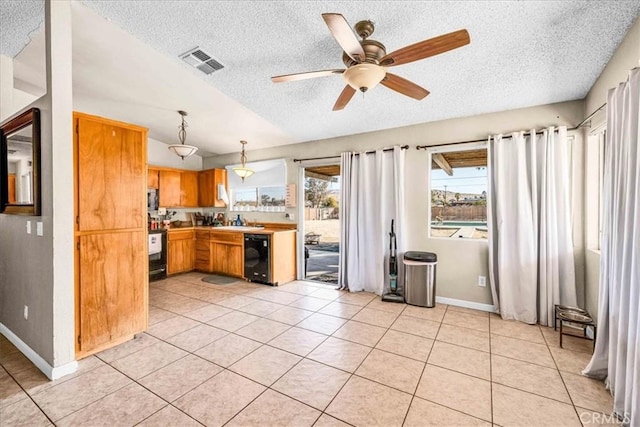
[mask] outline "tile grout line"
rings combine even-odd
[[[254,380],[239,373],[226,368],[224,369],[265,387],[265,389],[235,414],[228,421],[223,424],[223,426],[230,422],[241,413],[250,405],[254,402],[268,390],[270,390],[283,395],[315,410],[317,409],[297,399],[271,388],[275,384],[282,378],[308,357],[304,356],[300,356],[272,346],[269,346],[268,343],[261,343],[262,345],[230,365],[229,367],[245,358],[254,352],[266,345],[272,348],[292,354],[301,358],[297,362],[288,369],[268,386],[266,386]],[[312,353],[315,349],[324,343],[330,336],[327,336],[324,340],[314,347],[307,355]],[[320,415],[314,421],[314,425],[325,412],[320,411]],[[275,339],[286,332],[285,331],[271,339]],[[294,327],[296,325],[292,325],[287,331]],[[299,322],[300,324],[304,319]]]
[[[327,338],[332,337],[354,343],[358,345],[364,345],[362,344],[345,338],[341,338],[333,335],[344,325],[344,324],[343,324],[330,335],[328,336],[312,350],[305,356],[293,366],[272,384],[273,385],[274,384],[302,361],[302,359],[307,359],[307,357],[307,356],[323,343],[325,342]],[[374,345],[374,347],[370,347],[371,349],[367,354],[356,370],[361,366],[364,361],[374,349],[377,349],[375,347],[389,330],[391,330],[395,331],[396,330],[391,329],[391,327],[399,317],[403,315],[403,313],[406,309],[406,305],[405,308],[398,313],[397,314],[391,311],[373,309],[371,310],[383,311],[383,312],[396,314],[396,316],[394,320],[391,325],[385,328],[385,332],[379,340]],[[339,317],[344,320],[346,320],[345,325],[347,322],[352,321],[363,324],[376,327],[381,327],[378,325],[373,325],[369,323],[363,322],[356,320],[353,319],[362,309],[367,308],[370,303],[375,300],[375,296],[366,305],[362,306],[346,303],[347,304],[356,306],[360,307],[360,309],[349,318],[344,319],[346,318]],[[354,376],[370,381],[395,390],[399,391],[403,393],[407,393],[404,391],[396,388],[365,377],[356,374],[355,371],[352,373],[345,371],[351,375],[349,379]],[[273,348],[287,352],[296,356],[301,357],[300,355],[293,353],[289,352],[286,350],[279,349],[268,344],[268,342],[266,343],[260,343],[263,345],[267,345]],[[313,359],[308,359],[312,361],[335,369],[335,367],[330,365],[328,365],[322,362],[317,361]],[[230,371],[243,377],[249,379],[247,380],[255,381],[251,379],[252,378],[245,377],[241,374],[238,373],[234,371],[229,370],[228,368],[223,368]],[[419,335],[417,335],[402,331],[396,331],[397,332],[407,333],[407,334],[415,336],[422,338],[426,338],[426,337]],[[402,357],[406,357],[409,359],[418,361],[422,363],[425,363],[425,367],[426,367],[427,362],[423,362],[419,360],[413,359],[409,357],[401,355],[396,355]],[[423,318],[408,315],[407,316],[423,320],[430,320],[428,319],[421,319]],[[443,325],[442,320],[439,322],[433,322],[439,324],[438,329],[438,333],[442,323]],[[325,306],[318,309],[313,313],[319,313],[326,305]],[[291,328],[292,327],[298,327],[297,325],[302,322],[302,320],[295,325],[290,325],[290,330]],[[337,298],[329,302],[327,305],[333,302],[337,302],[337,301],[340,297]],[[297,401],[299,401],[298,400],[286,394],[284,395]],[[243,337],[242,336],[234,333],[237,331],[234,331],[229,333]],[[267,388],[271,389],[276,392],[281,393],[276,390],[271,388],[271,385]],[[330,314],[322,313],[319,314],[325,314],[334,317],[338,317],[340,316],[334,316]],[[308,406],[310,406],[305,403],[300,401],[299,402]],[[453,410],[457,412],[460,412],[452,408],[447,408]],[[264,319],[271,320],[264,317],[258,316]],[[240,359],[238,361],[243,359],[245,357],[249,355],[247,353],[247,355]],[[435,343],[436,339],[435,337],[432,341]],[[239,309],[235,309],[235,311],[242,311]],[[459,346],[458,347],[468,348],[469,347]],[[463,412],[460,413],[467,415],[470,415]],[[302,329],[309,330],[302,327],[299,327]],[[430,352],[431,352],[434,344],[433,343]],[[336,395],[337,396],[342,388],[341,388]],[[380,351],[386,352],[386,351],[378,349]],[[395,353],[389,352],[386,353],[394,354]],[[344,372],[345,372],[344,370],[337,368],[340,370]],[[452,369],[452,372],[457,372],[458,374],[458,371],[453,371]],[[315,331],[311,330],[310,331],[318,333]],[[333,417],[333,415],[327,414],[328,415],[329,415]],[[277,338],[277,336],[273,338],[273,339]],[[415,396],[415,392],[414,394],[411,396]],[[486,317],[484,316],[478,316],[481,317]],[[328,406],[327,407],[332,403],[330,402]],[[292,305],[295,301],[291,303]],[[445,368],[445,369],[450,370],[450,369]],[[447,406],[441,405],[442,406],[446,407]],[[453,325],[451,326],[455,326],[457,325]],[[437,334],[436,332],[436,336],[437,338]],[[423,372],[424,370],[425,368],[423,368]],[[325,413],[324,411],[321,412]],[[345,304],[344,301],[343,304]],[[233,363],[237,363],[237,361],[236,362]],[[447,310],[446,308],[445,311]],[[437,365],[432,365],[435,366]],[[345,384],[346,386],[346,381]],[[416,388],[417,390],[417,385]]]
[[[543,334],[547,348],[553,361],[554,365],[567,394],[575,412],[581,425],[583,424],[577,407],[566,384],[564,377],[562,375],[554,356],[549,344]],[[542,335],[542,331],[541,332]]]
[[[438,335],[443,322],[440,322],[434,338],[432,344],[426,359],[421,373],[418,379],[418,381],[412,395],[406,412],[402,422],[403,426],[406,422],[407,418],[414,400],[415,400],[417,391],[421,382],[427,367],[429,359],[433,350]],[[443,320],[448,310],[448,305],[443,316]],[[406,306],[405,308],[402,312],[406,311]]]
[[[326,412],[326,409],[328,409],[336,398],[344,388],[349,381],[355,376],[355,373],[358,369],[371,353],[375,347],[389,330],[391,327],[387,327],[384,334],[380,337],[362,360],[358,366],[352,371],[354,372],[349,372],[350,376],[340,388],[327,405],[323,411],[326,414],[343,422],[343,420],[331,414]],[[397,319],[406,308],[406,306],[396,318]],[[338,337],[333,337],[338,339]],[[374,297],[372,300],[376,298]]]
[[[36,407],[47,419],[51,424],[55,426],[55,422],[53,420],[38,404],[33,398],[15,378],[2,364],[3,369],[12,380],[19,386],[22,391],[32,402]],[[10,407],[20,402],[25,399],[22,399],[9,405],[2,409],[6,411]]]

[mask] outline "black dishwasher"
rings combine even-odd
[[[244,275],[247,280],[260,283],[271,284],[271,235],[267,234],[245,234],[244,237]]]

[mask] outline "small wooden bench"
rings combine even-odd
[[[305,234],[305,244],[314,244],[318,245],[319,244],[321,235],[316,233],[309,233]]]

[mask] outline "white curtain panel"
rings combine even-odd
[[[636,68],[630,72],[628,81],[609,91],[607,103],[607,129],[605,145],[605,173],[603,187],[603,216],[601,250],[598,320],[598,333],[593,357],[583,373],[594,378],[606,378],[607,387],[612,391],[614,398],[614,410],[628,427],[640,425],[640,277],[640,153],[638,142],[640,134],[638,124],[640,113],[640,70]]]
[[[348,271],[347,256],[350,246],[349,241],[348,230],[350,230],[351,218],[353,211],[350,206],[352,191],[352,181],[351,177],[352,171],[352,159],[354,153],[350,152],[341,153],[340,167],[341,177],[341,182],[339,198],[340,213],[339,217],[340,227],[340,244],[338,274],[338,279],[339,289],[344,290],[348,289],[347,284],[347,277]]]
[[[554,304],[576,305],[575,274],[570,207],[571,193],[569,147],[566,126],[556,129],[550,127],[537,136],[535,129],[528,132],[516,132],[509,136],[497,135],[489,139],[488,162],[489,186],[488,204],[489,238],[489,273],[494,304],[504,319],[513,319],[532,324],[538,322],[543,325],[553,324]]]
[[[343,153],[341,160],[341,172],[342,188],[340,200],[341,212],[341,247],[339,269],[340,286],[352,292],[365,291],[381,294],[387,281],[388,269],[387,263],[388,255],[388,241],[391,219],[395,219],[398,244],[398,252],[402,250],[404,185],[404,151],[396,145],[393,150],[387,151],[379,150],[372,154],[360,153]]]

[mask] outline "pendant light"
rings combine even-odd
[[[188,126],[183,117],[187,116],[187,112],[180,110],[178,112],[182,118],[182,122],[179,128],[178,137],[181,144],[174,144],[169,146],[168,148],[184,160],[186,158],[194,154],[198,149],[197,147],[185,144],[186,136],[186,127]]]
[[[241,158],[241,167],[232,168],[241,179],[244,183],[244,179],[252,175],[254,171],[250,169],[245,167],[247,158],[245,152],[245,146],[247,143],[247,141],[239,141],[242,145]]]

